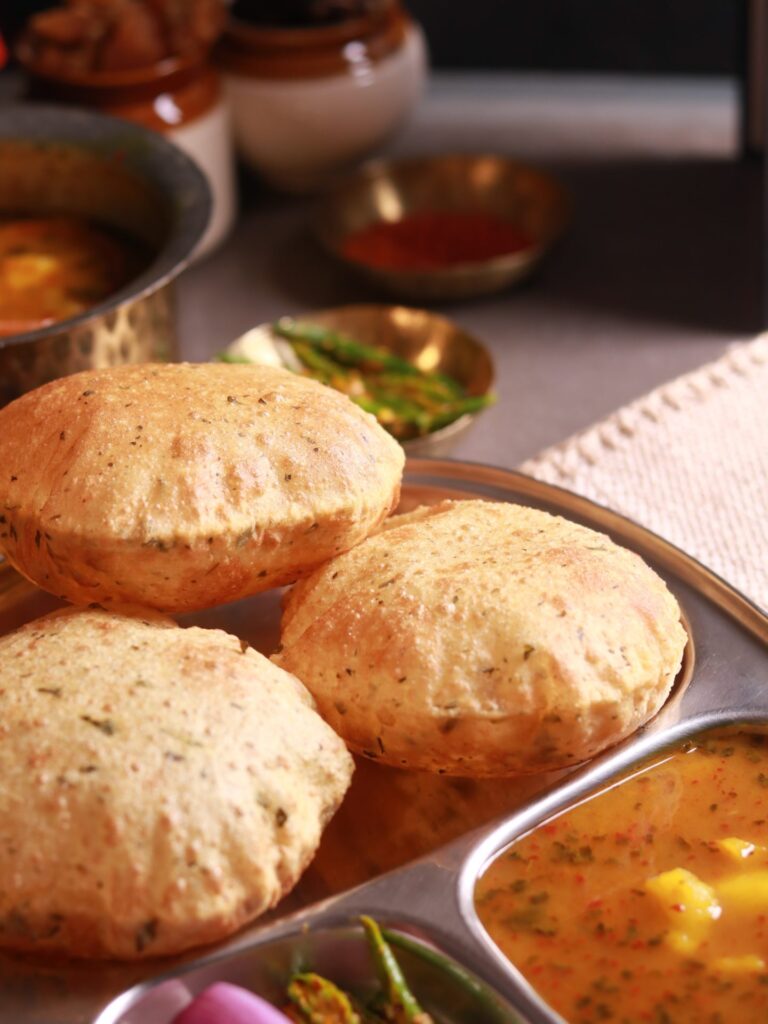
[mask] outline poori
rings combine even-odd
[[[3,674],[0,703],[0,947],[23,951],[57,951],[76,956],[132,958],[173,953],[225,937],[274,904],[299,878],[348,785],[353,763],[343,744],[313,710],[311,699],[301,683],[235,638],[219,630],[183,629],[163,618],[128,618],[96,609],[70,610],[37,620],[0,640]]]
[[[607,536],[542,511],[510,504],[470,500],[443,503],[389,519],[379,532],[297,584],[287,596],[276,663],[296,674],[315,696],[319,711],[355,752],[387,764],[468,776],[500,776],[554,769],[581,762],[633,732],[656,712],[670,691],[687,641],[677,602],[662,580],[635,554],[614,544]]]
[[[170,613],[214,606],[290,582],[362,540],[379,525],[397,503],[404,460],[402,449],[368,414],[335,390],[281,369],[251,365],[144,364],[89,371],[48,383],[0,410],[0,550],[17,569],[41,587],[76,604],[140,605]]]

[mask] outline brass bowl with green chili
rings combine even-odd
[[[495,402],[491,356],[479,341],[448,319],[430,312],[401,306],[357,305],[316,312],[259,326],[236,340],[218,358],[226,361],[266,363],[283,366],[316,379],[343,392],[363,408],[377,416],[379,422],[403,444],[410,455],[446,455],[457,439],[470,427],[478,413]]]

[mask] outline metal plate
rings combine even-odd
[[[100,1024],[137,1019],[123,1014],[151,989],[151,978],[182,973],[193,991],[213,977],[240,979],[248,965],[255,980],[280,941],[292,936],[293,946],[308,942],[303,928],[310,925],[312,933],[346,928],[356,915],[364,911],[435,944],[503,996],[495,1010],[500,1020],[522,1019],[537,1024],[558,1020],[496,950],[475,916],[472,899],[476,877],[495,853],[517,835],[657,749],[714,724],[768,720],[768,619],[758,608],[684,553],[625,519],[582,498],[509,471],[448,461],[412,460],[407,466],[402,509],[448,497],[516,501],[558,513],[610,534],[614,540],[638,552],[666,579],[685,611],[696,659],[689,650],[690,685],[685,672],[661,713],[639,733],[562,781],[565,773],[514,780],[460,780],[360,764],[346,801],[327,831],[317,857],[293,893],[270,916],[213,950],[139,965],[58,963],[0,956],[0,1024],[85,1024],[97,1018]],[[278,642],[279,594],[274,592],[184,619],[183,623],[226,628],[268,654]],[[0,630],[51,608],[52,598],[27,593],[23,600],[0,612]],[[444,1018],[458,1022],[466,1018],[448,1012]],[[117,1004],[107,1005],[118,993],[126,993]]]

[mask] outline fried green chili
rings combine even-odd
[[[442,373],[425,371],[412,363],[384,349],[367,345],[320,325],[303,323],[284,318],[271,325],[274,333],[289,342],[306,373],[343,392],[362,408],[374,414],[385,428],[401,440],[424,435],[449,424],[464,415],[474,413],[494,403],[496,397],[490,393],[478,396],[468,394],[458,381]]]
[[[383,937],[378,924],[369,916],[361,916],[361,920],[380,980],[386,991],[388,1003],[392,1011],[393,1024],[429,1024],[430,1018],[422,1009],[410,990],[398,963],[389,945]]]
[[[300,1012],[307,1024],[361,1024],[360,1017],[354,1009],[348,996],[330,981],[312,972],[306,972],[294,976],[288,986],[287,995],[291,1002]]]

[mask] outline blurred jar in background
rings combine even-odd
[[[29,98],[85,107],[129,120],[162,133],[195,159],[207,177],[213,194],[212,218],[195,254],[197,258],[215,248],[231,230],[236,211],[234,154],[229,114],[219,73],[209,59],[211,47],[223,29],[227,11],[221,0],[133,0],[129,4],[104,0],[70,0],[65,6],[52,8],[31,18],[17,45],[16,54],[27,75]]]
[[[229,24],[216,50],[217,62],[224,72],[238,149],[246,162],[274,186],[294,193],[322,189],[336,173],[378,148],[400,125],[419,99],[426,77],[426,47],[423,34],[397,0],[235,0]]]

